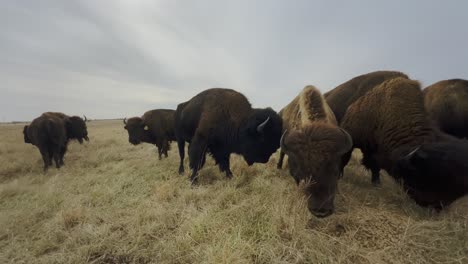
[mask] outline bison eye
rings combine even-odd
[[[127,126],[125,124],[124,129],[127,129]]]

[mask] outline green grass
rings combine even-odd
[[[382,188],[374,188],[370,183],[370,176],[358,162],[359,153],[356,152],[340,183],[336,203],[337,213],[325,219],[312,218],[306,207],[302,193],[286,170],[276,170],[277,154],[273,155],[268,164],[257,164],[249,168],[240,157],[233,155],[231,161],[234,179],[226,180],[209,157],[200,174],[200,187],[191,188],[187,175],[179,176],[177,148],[174,144],[168,159],[158,160],[154,146],[147,144],[133,146],[128,143],[126,133],[120,121],[93,121],[88,126],[91,141],[82,145],[72,143],[65,157],[65,167],[59,170],[52,168],[46,174],[42,173],[42,160],[35,146],[23,143],[22,124],[0,125],[0,263],[468,263],[468,200],[461,200],[441,214],[417,207],[387,175],[383,176]]]

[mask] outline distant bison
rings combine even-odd
[[[83,143],[83,139],[87,141],[89,141],[86,123],[87,119],[85,115],[83,120],[80,116],[69,116],[63,113],[57,112],[46,112],[41,115],[43,115],[49,117],[55,117],[59,118],[63,120],[66,128],[67,134],[67,140],[74,139],[78,140],[81,145]]]
[[[24,138],[25,143],[29,143],[36,146],[39,150],[43,159],[44,165],[44,172],[52,165],[52,159],[54,160],[57,168],[60,168],[63,164],[63,157],[66,151],[67,141],[67,136],[64,121],[58,117],[41,115],[41,116],[33,120],[30,125],[26,125],[23,130]]]
[[[458,79],[452,79],[448,80],[440,81],[429,86],[423,90],[426,109],[430,117],[439,128],[444,132],[460,138],[468,138],[468,80]]]
[[[261,109],[253,109],[245,96],[238,92],[230,89],[212,88],[200,93],[187,102],[178,105],[175,116],[175,131],[179,149],[180,159],[179,173],[183,173],[184,147],[186,141],[190,143],[188,151],[190,164],[192,171],[191,179],[192,184],[196,184],[198,179],[197,172],[204,165],[206,153],[211,153],[221,171],[226,173],[226,177],[232,177],[229,159],[232,152],[243,156],[249,166],[256,162],[266,163],[271,155],[279,148],[282,126],[282,121],[278,114],[271,108]]]
[[[318,217],[325,217],[332,214],[334,210],[334,199],[337,187],[337,183],[340,173],[342,155],[350,151],[353,145],[351,137],[347,132],[338,127],[334,115],[321,94],[314,86],[306,86],[300,94],[290,103],[279,112],[283,120],[283,129],[284,133],[281,139],[281,148],[280,157],[277,168],[281,168],[285,153],[289,158],[289,167],[290,173],[298,184],[302,179],[307,182],[306,192],[311,196],[308,199],[308,207],[311,213]]]
[[[129,142],[134,145],[140,144],[142,142],[153,144],[157,145],[159,158],[161,160],[163,154],[168,158],[168,149],[169,151],[171,141],[175,141],[174,122],[175,110],[161,109],[156,109],[145,112],[142,117],[134,117],[127,119],[129,120],[124,119],[124,127],[127,131],[129,136]]]
[[[338,86],[332,90],[324,94],[327,102],[333,111],[339,124],[345,114],[347,109],[351,104],[364,95],[370,90],[377,86],[386,80],[398,77],[407,78],[409,77],[405,74],[397,71],[375,71],[355,77],[352,79]]]
[[[432,127],[425,111],[422,91],[418,82],[404,78],[396,78],[386,81],[353,103],[348,109],[341,123],[342,127],[351,134],[355,147],[360,148],[363,153],[363,164],[375,174],[383,167],[391,176],[402,183],[404,188],[408,193],[419,205],[440,208],[468,193],[468,143],[445,134]]]

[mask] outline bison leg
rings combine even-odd
[[[342,155],[341,161],[340,174],[340,178],[342,178],[344,173],[344,169],[349,162],[351,158],[353,150],[352,148],[350,151]]]
[[[61,147],[60,152],[60,165],[63,166],[64,164],[64,163],[63,159],[65,154],[67,150],[67,145],[65,145]]]
[[[54,146],[53,149],[53,158],[55,162],[56,167],[58,170],[61,166],[61,149],[63,149],[59,146]]]
[[[280,156],[277,164],[277,168],[280,169],[282,168],[282,166],[285,154],[281,149],[280,152]]]
[[[225,172],[227,178],[231,179],[233,175],[230,169],[230,153],[225,153],[222,149],[221,151],[217,151],[211,150],[211,152],[212,152],[216,162],[218,165],[221,172]]]
[[[49,150],[45,147],[39,147],[40,152],[44,163],[44,169],[43,167],[44,172],[46,172],[51,163],[50,157],[49,154]]]
[[[374,186],[379,186],[380,184],[380,174],[379,176],[380,168],[378,164],[378,163],[373,156],[367,153],[363,153],[363,155],[362,164],[367,168],[371,170],[372,176],[371,181]]]
[[[162,147],[157,147],[158,149],[158,159],[161,160],[162,160],[162,151],[163,153]]]
[[[177,140],[177,141],[179,153],[180,158],[179,173],[179,174],[183,174],[184,172],[184,167],[183,163],[185,154],[185,141],[180,139]]]
[[[168,157],[168,153],[169,147],[170,147],[168,142],[167,139],[163,139],[162,146],[162,155],[163,153],[166,158]]]
[[[189,163],[190,167],[192,170],[191,181],[193,185],[197,184],[198,182],[198,171],[203,167],[206,157],[207,145],[206,141],[202,135],[198,134],[197,134],[192,141],[189,147]]]

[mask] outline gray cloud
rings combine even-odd
[[[236,89],[247,95],[255,107],[271,106],[278,110],[287,103],[307,84],[314,84],[324,92],[356,75],[379,69],[394,69],[403,71],[427,85],[438,80],[457,77],[468,78],[468,32],[465,15],[468,5],[465,1],[442,2],[434,0],[415,3],[401,0],[384,3],[369,0],[348,2],[337,1],[145,1],[6,1],[0,4],[0,93],[0,121],[19,120],[30,120],[44,111],[55,110],[73,114],[85,114],[96,119],[138,115],[151,108],[175,108],[177,104],[210,87],[227,87]]]

